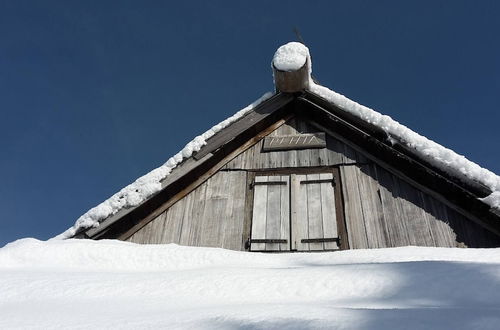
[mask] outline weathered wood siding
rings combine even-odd
[[[465,217],[432,197],[422,192],[373,163],[361,165],[341,166],[341,173],[343,180],[344,210],[351,248],[376,248],[404,246],[408,245],[446,247],[491,247],[500,246],[500,238]]]
[[[262,152],[262,148],[263,140],[235,158],[226,165],[223,169],[244,169],[248,170],[257,169],[269,169],[295,167],[314,167],[328,165],[350,164],[355,162],[356,153],[352,148],[333,138],[327,135],[327,148],[319,149],[312,149],[292,150],[268,152]],[[276,136],[290,135],[300,133],[313,133],[319,131],[303,121],[293,119],[288,123],[283,125],[269,135]]]
[[[286,240],[286,243],[252,243],[251,248],[252,251],[283,251],[290,250],[290,246],[289,242],[290,236],[290,223],[289,186],[290,180],[289,176],[257,176],[255,179],[253,205],[251,239],[279,239]]]
[[[250,234],[252,230],[261,230],[260,238],[278,236],[278,226],[260,227],[257,223],[252,227],[251,221],[254,210],[254,191],[247,189],[258,171],[300,168],[296,174],[304,175],[303,168],[331,166],[339,167],[345,223],[350,248],[379,248],[411,245],[449,247],[500,247],[500,238],[483,228],[434,198],[419,190],[370,161],[351,147],[327,134],[327,148],[262,152],[262,140],[230,161],[216,174],[133,235],[127,240],[139,243],[174,243],[193,246],[221,247],[236,250],[244,250],[244,241],[252,235],[255,239],[257,233]],[[270,134],[276,136],[319,132],[315,127],[301,120],[293,119]],[[266,213],[266,219],[273,211],[286,219],[282,211],[292,212],[297,206],[290,205],[282,208],[270,208]],[[276,186],[266,190],[270,198],[278,199],[276,192],[280,189]],[[273,250],[288,250],[286,246],[273,243]],[[318,194],[312,187],[306,192],[311,195]],[[291,231],[300,229],[300,224],[295,224]],[[264,250],[264,242],[260,248],[253,246],[256,250]],[[258,195],[257,202],[265,196]],[[317,203],[326,203],[318,198]],[[323,236],[334,236],[333,232]],[[329,211],[327,206],[320,209]],[[279,227],[283,233],[287,229]]]
[[[230,172],[218,172],[208,180],[176,203],[171,207],[130,237],[127,241],[146,244],[175,243],[183,245],[194,246],[220,247],[235,250],[241,250],[243,246],[242,239],[246,186],[246,171],[232,171]]]

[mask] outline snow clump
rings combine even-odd
[[[285,71],[289,72],[298,70],[303,67],[307,60],[310,59],[309,51],[307,47],[301,43],[297,42],[290,42],[278,48],[273,58],[272,62],[275,68],[281,71]]]

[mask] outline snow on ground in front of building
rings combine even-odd
[[[49,329],[60,328],[93,329],[97,328],[144,329],[315,329],[319,328],[344,329],[498,329],[500,322],[500,249],[459,249],[410,247],[372,250],[355,250],[327,253],[264,254],[232,251],[213,248],[184,247],[175,245],[140,245],[116,241],[67,240],[45,242],[25,238],[0,248],[0,329]]]

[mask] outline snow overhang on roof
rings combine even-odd
[[[315,83],[311,77],[312,69],[311,59],[308,48],[300,43],[292,42],[278,48],[273,58],[272,65],[277,91],[288,93],[309,92],[325,100],[333,106],[384,132],[388,143],[392,145],[398,144],[403,146],[417,157],[438,169],[466,183],[470,182],[484,187],[488,192],[487,196],[479,199],[491,208],[492,212],[500,217],[500,177],[488,170],[483,168],[451,150],[444,147],[422,136],[387,116],[365,106],[359,104],[336,92]],[[80,217],[73,226],[54,238],[59,239],[71,238],[77,233],[87,229],[97,227],[106,219],[123,211],[140,205],[163,189],[162,183],[177,166],[203,148],[209,139],[222,130],[245,116],[262,103],[271,98],[274,94],[269,92],[231,117],[216,125],[187,144],[182,150],[172,157],[163,165],[138,179]]]

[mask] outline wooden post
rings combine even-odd
[[[308,69],[308,65],[309,57],[305,62],[303,66],[299,69],[295,71],[283,71],[279,70],[273,65],[273,71],[275,87],[277,91],[288,93],[293,93],[300,92],[308,88],[310,79]]]

